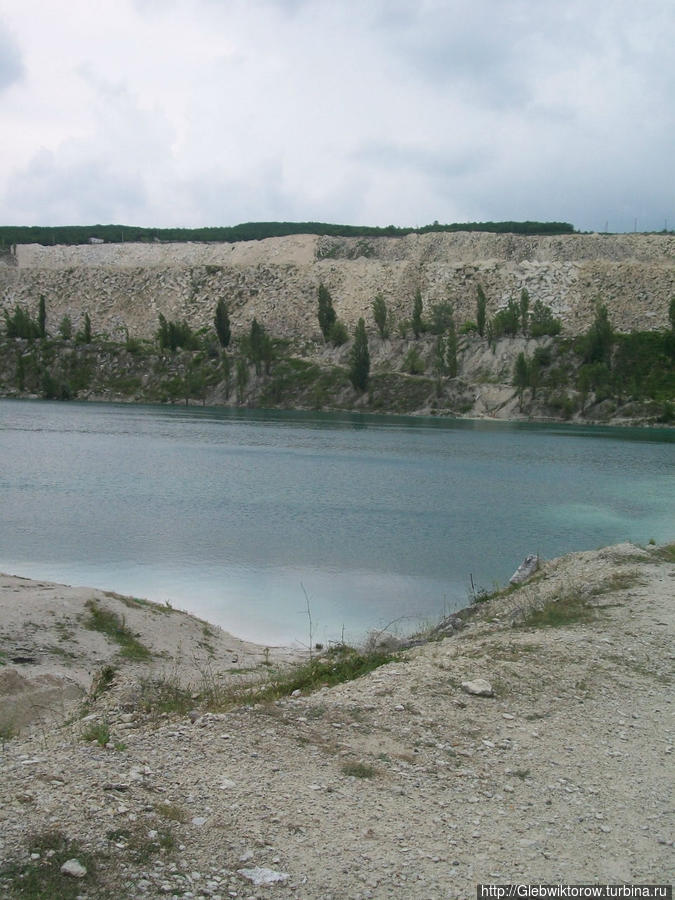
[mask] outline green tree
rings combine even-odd
[[[412,375],[419,375],[423,374],[425,370],[425,366],[424,362],[420,356],[416,346],[412,346],[408,351],[403,362],[403,370]]]
[[[368,382],[370,367],[370,359],[368,343],[364,319],[361,317],[358,322],[356,329],[354,342],[350,354],[350,366],[349,377],[355,390],[365,391]]]
[[[388,310],[384,298],[382,294],[378,294],[375,298],[372,305],[374,319],[380,336],[383,340],[388,337]]]
[[[225,397],[229,396],[230,390],[231,368],[231,362],[230,358],[226,352],[222,352],[222,375],[225,386]]]
[[[422,312],[423,306],[421,292],[418,288],[415,295],[413,307],[412,323],[412,327],[415,338],[419,338],[420,334],[424,329],[422,318]]]
[[[85,313],[82,330],[76,334],[76,342],[86,344],[90,344],[92,340],[91,322],[89,314]]]
[[[526,288],[521,289],[520,302],[520,318],[523,335],[527,335],[528,329],[529,301],[529,294]]]
[[[346,327],[342,321],[336,320],[331,327],[329,335],[330,342],[336,347],[344,345],[349,339],[348,333]]]
[[[64,315],[60,323],[59,328],[59,332],[61,336],[64,340],[71,340],[72,336],[72,321],[68,315]]]
[[[243,403],[244,393],[249,380],[249,371],[247,362],[245,358],[241,357],[237,358],[236,371],[237,403]]]
[[[596,307],[594,320],[585,338],[584,345],[584,362],[589,363],[602,362],[609,366],[613,339],[613,330],[609,320],[607,307],[599,302]]]
[[[6,332],[8,338],[19,338],[32,340],[40,336],[40,331],[38,323],[32,320],[28,313],[20,306],[17,304],[11,316],[5,309],[4,313]]]
[[[447,333],[445,350],[446,370],[448,376],[452,378],[457,377],[458,373],[458,361],[457,356],[458,346],[457,335],[455,327],[454,318]]]
[[[228,308],[226,302],[221,298],[217,304],[215,313],[214,324],[217,336],[221,346],[225,348],[229,346],[231,338],[231,329]]]
[[[519,398],[519,407],[522,412],[523,398],[523,392],[529,386],[530,378],[530,366],[528,360],[523,352],[519,352],[514,367],[513,383],[517,390]]]
[[[433,304],[431,308],[431,319],[429,329],[434,335],[440,335],[454,328],[454,321],[453,308],[451,303],[446,301],[441,303]]]
[[[262,374],[262,366],[265,355],[266,334],[263,326],[254,318],[251,327],[248,339],[248,357],[255,367],[256,375]]]
[[[675,332],[675,296],[671,298],[669,306],[669,316],[671,331]]]
[[[539,337],[547,335],[555,336],[561,332],[561,323],[560,319],[554,317],[551,307],[543,303],[541,300],[537,299],[534,303],[529,319],[529,333],[531,337]]]
[[[272,363],[275,358],[274,344],[270,335],[265,332],[263,336],[261,352],[261,359],[264,369],[266,375],[270,375]]]
[[[511,336],[515,336],[519,330],[520,310],[520,305],[512,298],[510,297],[506,308],[498,311],[492,320],[494,337],[498,338],[505,334]]]
[[[482,286],[478,283],[477,288],[476,319],[477,331],[482,338],[485,334],[486,318],[486,309],[487,303],[485,294]]]
[[[327,288],[321,283],[318,290],[318,318],[320,327],[325,341],[328,342],[330,335],[331,328],[336,320],[336,314],[333,307],[331,295]]]
[[[46,309],[45,298],[41,294],[39,302],[38,319],[39,336],[44,339],[46,336]]]

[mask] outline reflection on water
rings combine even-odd
[[[271,642],[307,639],[306,591],[319,639],[355,636],[398,619],[400,631],[465,604],[470,577],[484,587],[505,580],[529,551],[548,556],[623,540],[669,540],[673,532],[673,432],[663,429],[614,429],[312,413],[254,412],[194,408],[0,401],[1,500],[0,567],[24,575],[98,586],[179,604],[240,634]]]

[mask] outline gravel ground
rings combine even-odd
[[[77,897],[175,898],[470,898],[480,882],[653,883],[669,881],[673,863],[672,804],[672,640],[675,569],[672,551],[623,545],[548,561],[530,583],[480,605],[460,630],[401,652],[392,662],[359,679],[312,693],[210,713],[195,709],[182,716],[143,710],[141,684],[150,677],[193,684],[206,665],[219,686],[262,677],[292,654],[232,643],[235,639],[181,613],[162,614],[98,591],[98,603],[122,610],[139,641],[166,655],[148,663],[119,661],[115,645],[82,625],[90,592],[3,577],[0,581],[6,712],[21,693],[8,675],[25,678],[26,663],[11,663],[21,652],[43,668],[32,677],[70,678],[87,699],[61,696],[50,717],[44,714],[2,744],[0,794],[0,868],[21,862],[26,871],[49,867],[50,851],[38,847],[34,835],[56,830],[78,846],[73,853],[88,871],[83,877],[57,873],[65,886],[77,882]],[[67,616],[76,660],[45,651],[53,642],[52,623]],[[554,628],[531,620],[532,610],[576,610],[580,618]],[[116,665],[109,685],[94,698],[89,690],[98,664]],[[82,738],[95,725],[109,729],[107,747]],[[0,881],[0,895],[20,896],[17,874]],[[44,613],[49,592],[61,596],[62,613]],[[490,697],[468,693],[476,679],[488,681]],[[17,644],[21,621],[35,623]]]

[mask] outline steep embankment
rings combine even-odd
[[[108,674],[96,679],[81,714],[63,725],[49,718],[3,743],[0,788],[0,894],[17,899],[26,885],[42,885],[42,897],[253,897],[251,881],[271,879],[264,896],[313,898],[474,897],[477,883],[664,883],[672,864],[672,670],[674,550],[625,545],[553,559],[529,584],[485,602],[460,630],[407,651],[364,677],[330,688],[229,708],[231,682],[240,678],[228,639],[203,633],[204,622],[181,623],[182,649],[179,659],[125,660],[120,643],[81,626],[92,612],[85,602],[96,595],[100,608],[127,614],[137,643],[158,652],[163,645],[155,624],[180,614],[146,608],[135,601],[3,578],[0,599],[17,613],[2,637],[5,653],[35,657],[12,668],[25,673],[37,665],[60,667],[97,656]],[[61,863],[74,857],[84,864],[82,879],[60,873]],[[203,660],[205,639],[214,651],[196,684],[192,656]],[[59,595],[54,617],[40,615],[49,593]],[[485,697],[470,693],[467,682],[486,680]]]
[[[668,304],[675,291],[675,237],[668,235],[576,235],[541,237],[462,232],[419,234],[393,238],[343,238],[302,235],[228,244],[110,244],[47,247],[20,244],[10,264],[0,262],[0,307],[11,308],[17,303],[35,311],[39,296],[45,296],[50,310],[49,327],[54,334],[63,315],[70,315],[76,328],[87,311],[95,331],[120,339],[126,332],[147,339],[155,334],[159,312],[172,319],[186,319],[194,329],[211,325],[216,302],[222,298],[229,304],[234,336],[245,334],[254,316],[276,337],[320,337],[315,309],[318,284],[323,283],[331,290],[337,314],[351,330],[361,315],[372,323],[371,303],[376,294],[382,293],[396,321],[410,317],[414,293],[420,289],[426,313],[433,303],[451,300],[458,325],[475,317],[476,285],[484,286],[490,316],[526,287],[533,302],[541,299],[562,320],[564,334],[579,334],[588,328],[597,299],[607,304],[614,326],[621,331],[666,328]]]
[[[178,402],[277,407],[347,409],[476,417],[562,419],[643,423],[672,421],[674,417],[673,336],[668,333],[670,300],[675,294],[675,239],[668,235],[576,235],[541,237],[471,233],[433,233],[393,238],[344,238],[301,235],[230,244],[108,244],[46,247],[22,244],[0,264],[0,303],[8,310],[21,309],[37,329],[37,309],[42,297],[46,311],[46,338],[0,340],[0,393],[6,396]],[[316,303],[319,283],[329,288],[337,318],[347,326],[345,341],[359,317],[366,319],[371,361],[367,391],[355,390],[350,381],[351,342],[338,346],[323,343]],[[530,318],[540,305],[562,330],[562,337],[533,337],[520,321],[500,340],[496,324],[511,298],[518,301],[525,290],[529,295]],[[640,331],[642,335],[614,337],[590,355],[576,338],[590,327],[598,300],[605,304],[614,332]],[[155,342],[160,313],[171,322],[187,322],[193,333],[187,349],[169,353]],[[223,354],[212,329],[217,302],[227,303],[233,341]],[[269,354],[257,363],[248,338],[254,317],[267,330]],[[388,310],[388,338],[378,337],[372,303],[379,294]],[[485,338],[475,334],[479,285],[487,297]],[[422,299],[421,328],[410,327],[416,293]],[[446,321],[438,328],[438,310],[452,309],[456,341]],[[513,380],[519,353],[527,370],[518,388]],[[72,323],[75,340],[62,340],[64,316]],[[84,336],[87,316],[93,337]]]

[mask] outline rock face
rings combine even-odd
[[[18,245],[16,257],[0,257],[0,308],[12,308],[17,302],[35,312],[41,295],[47,302],[49,332],[56,333],[61,317],[68,313],[77,329],[87,311],[95,331],[120,339],[127,328],[133,336],[150,337],[156,332],[159,312],[170,318],[185,319],[195,328],[211,326],[216,303],[222,298],[228,302],[234,336],[247,331],[254,316],[273,334],[281,336],[320,337],[316,312],[318,284],[323,283],[330,289],[337,315],[351,330],[361,315],[374,331],[371,305],[376,294],[382,293],[395,321],[410,318],[414,293],[421,290],[426,313],[432,304],[450,299],[459,323],[475,319],[476,289],[479,283],[487,294],[489,316],[526,287],[532,302],[542,299],[562,321],[564,333],[575,334],[587,330],[597,299],[607,304],[612,322],[619,331],[650,330],[668,326],[668,304],[675,291],[675,238],[669,235],[575,235],[540,237],[461,232],[437,233],[390,238],[341,238],[301,235],[230,244],[110,244],[67,246]]]

